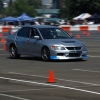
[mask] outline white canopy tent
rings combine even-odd
[[[75,20],[86,20],[84,19],[88,18],[92,16],[88,13],[85,13],[81,14],[78,16],[72,19]]]

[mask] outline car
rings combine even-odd
[[[43,25],[26,25],[21,27],[13,34],[11,34],[11,30],[9,31],[6,42],[6,46],[7,50],[10,54],[10,57],[14,59],[17,58],[18,58],[22,55],[31,55],[37,57],[41,57],[44,61],[53,60],[61,60],[74,59],[78,59],[87,60],[88,56],[87,57],[87,52],[88,52],[86,47],[84,43],[76,39],[75,39],[71,36],[65,31],[61,28],[57,26]]]

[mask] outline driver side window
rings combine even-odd
[[[38,31],[34,28],[30,28],[30,36],[28,37],[33,38],[35,37],[33,36],[39,36],[39,35]]]

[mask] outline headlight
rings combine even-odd
[[[56,50],[65,50],[65,48],[61,46],[51,46],[51,49]]]

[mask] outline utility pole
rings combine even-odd
[[[12,16],[12,0],[10,0],[9,5],[10,7],[9,8],[10,16]]]

